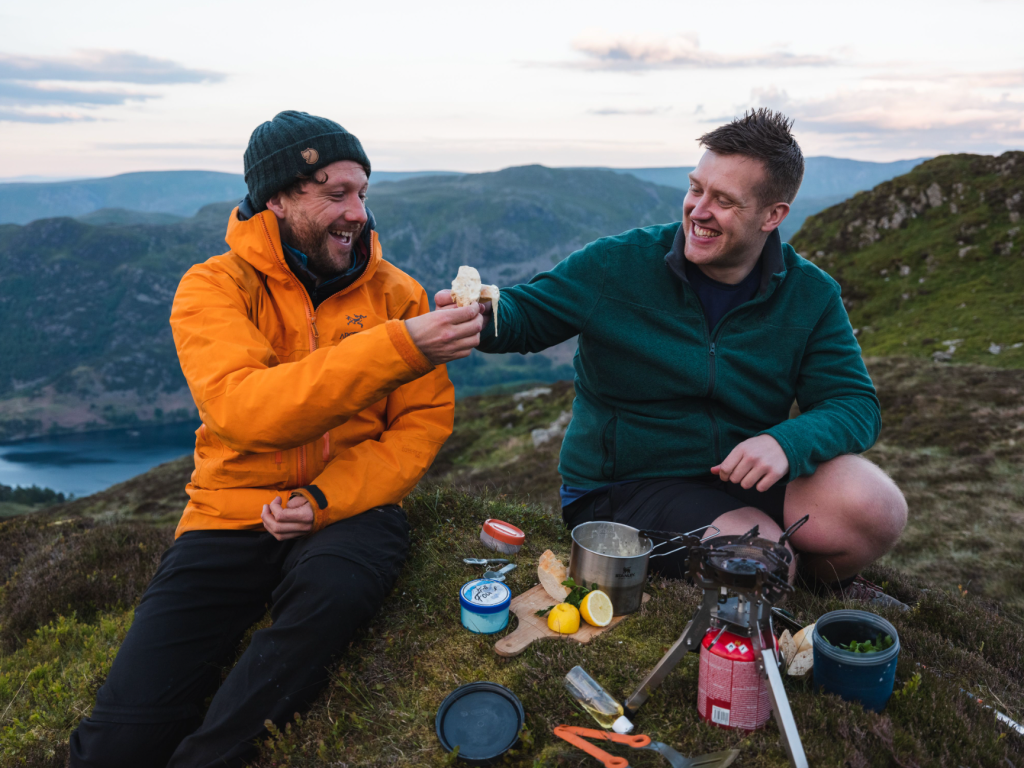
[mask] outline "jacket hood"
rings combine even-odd
[[[232,212],[229,218],[225,240],[231,250],[262,273],[282,281],[291,280],[301,281],[289,267],[284,256],[277,217],[269,209],[255,214],[247,197]],[[346,293],[367,282],[373,277],[382,259],[382,251],[375,228],[375,221],[371,212],[367,209],[368,219],[360,239],[364,242],[369,254],[367,264],[361,275],[338,293]]]

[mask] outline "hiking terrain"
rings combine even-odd
[[[913,608],[908,612],[881,611],[897,628],[901,644],[894,699],[881,715],[814,691],[810,684],[787,680],[787,690],[810,763],[817,766],[1024,766],[1024,740],[976,701],[1024,722],[1024,408],[1020,266],[1024,152],[996,157],[944,156],[809,219],[793,244],[839,281],[882,405],[883,433],[866,456],[886,470],[904,491],[911,511],[907,528],[896,548],[864,574]],[[570,541],[557,515],[557,454],[571,415],[572,383],[564,381],[539,386],[510,383],[510,391],[461,398],[456,405],[456,430],[405,506],[413,527],[412,555],[387,605],[339,660],[328,688],[306,716],[270,733],[254,766],[451,765],[434,735],[434,715],[442,699],[459,684],[486,679],[506,685],[522,699],[528,717],[520,746],[504,764],[535,768],[594,764],[550,733],[558,723],[592,726],[561,689],[561,676],[578,663],[620,699],[631,691],[679,634],[696,607],[699,593],[681,582],[651,581],[652,599],[642,610],[585,647],[563,642],[536,643],[515,659],[499,658],[492,644],[516,626],[490,637],[469,634],[459,622],[458,588],[479,573],[461,563],[461,557],[487,555],[478,542],[479,526],[488,516],[508,520],[528,533],[508,583],[516,595],[535,584],[537,558],[548,547],[567,561]],[[88,709],[130,624],[134,605],[173,537],[193,459],[184,457],[97,494],[0,521],[0,766],[64,766],[67,736]],[[751,735],[723,730],[701,723],[696,712],[697,656],[690,654],[639,714],[636,729],[689,755],[736,747],[743,766],[787,766],[774,723]],[[408,195],[412,219],[427,231],[439,213],[482,193],[480,183],[447,179],[437,197],[415,188]],[[786,604],[805,624],[848,603],[798,590]],[[438,229],[422,255],[461,246]],[[598,194],[578,216],[596,218],[604,203]],[[633,766],[661,766],[660,757],[630,755]],[[484,277],[510,263],[479,260]],[[572,190],[572,180],[547,180],[551,188]],[[485,207],[467,211],[487,223],[493,214]],[[643,190],[668,206],[670,192]],[[371,204],[382,223],[389,203]],[[515,210],[535,210],[525,194]]]
[[[449,765],[434,736],[433,715],[446,694],[462,683],[486,679],[508,686],[522,698],[528,717],[523,742],[508,766],[589,766],[583,755],[550,735],[557,723],[591,725],[562,691],[560,677],[579,663],[619,698],[629,693],[680,632],[698,603],[698,592],[684,584],[653,580],[651,601],[637,614],[584,647],[562,642],[537,643],[515,659],[501,660],[492,649],[498,638],[467,633],[459,623],[458,587],[478,574],[460,558],[485,555],[478,542],[479,523],[491,516],[524,528],[528,541],[508,582],[516,595],[536,583],[536,558],[549,547],[567,562],[570,541],[553,509],[557,502],[557,455],[573,398],[569,382],[514,393],[464,398],[457,403],[455,432],[424,481],[406,503],[414,533],[413,553],[388,604],[338,663],[329,688],[307,716],[268,738],[257,766]],[[890,473],[908,496],[911,522],[898,547],[866,574],[898,598],[916,604],[910,613],[882,612],[898,629],[902,646],[896,686],[901,695],[879,716],[790,680],[786,686],[812,765],[857,766],[1019,765],[1024,758],[1024,741],[961,691],[969,691],[1019,721],[1024,717],[1024,509],[1024,452],[1020,406],[1024,371],[905,358],[868,358],[883,406],[883,436],[867,455]],[[193,467],[189,456],[95,495],[0,523],[0,713],[0,765],[63,766],[67,735],[86,711],[131,621],[131,608],[154,571],[185,503],[184,485]],[[731,747],[740,748],[742,766],[786,766],[774,724],[752,735],[723,731],[700,722],[695,709],[697,667],[695,654],[674,673],[637,718],[637,729],[690,755]],[[857,606],[799,591],[786,604],[806,623],[832,609]],[[631,765],[656,766],[657,759],[630,755]]]

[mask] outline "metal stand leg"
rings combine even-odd
[[[769,694],[775,719],[779,729],[783,745],[794,768],[808,768],[808,764],[794,718],[785,692],[776,657],[773,649],[761,649],[761,668],[767,680]]]
[[[710,606],[716,602],[715,597],[712,593],[710,604],[707,599],[690,622],[686,626],[679,638],[648,675],[633,694],[623,703],[627,716],[633,717],[638,709],[646,702],[653,690],[657,688],[688,652],[695,649],[710,627]]]

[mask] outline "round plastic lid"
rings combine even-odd
[[[466,583],[460,590],[460,604],[474,613],[481,614],[497,613],[507,609],[511,601],[511,593],[509,589],[504,583],[487,579],[478,579]]]
[[[443,748],[449,753],[459,746],[458,759],[474,765],[483,765],[501,756],[516,744],[525,719],[525,714],[521,703],[511,691],[499,684],[488,682],[477,682],[461,686],[447,696],[438,710],[435,723],[437,734]]]
[[[497,541],[516,546],[521,546],[525,540],[525,533],[513,525],[497,519],[487,519],[482,526],[483,531]]]

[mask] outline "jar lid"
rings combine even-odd
[[[460,589],[460,601],[461,605],[474,613],[481,614],[497,613],[508,609],[511,601],[511,593],[509,589],[504,583],[487,579],[477,579],[467,583]]]
[[[513,525],[497,519],[487,519],[482,526],[482,531],[496,540],[510,545],[521,546],[525,540],[525,533]]]
[[[449,754],[458,746],[458,759],[461,764],[478,765],[490,765],[518,743],[525,720],[525,714],[521,701],[508,689],[493,682],[476,682],[461,686],[446,697],[438,711],[435,720],[435,730],[442,746]]]

